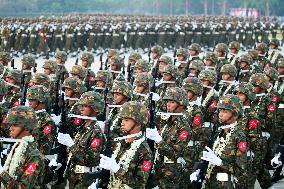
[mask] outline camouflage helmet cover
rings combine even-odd
[[[189,50],[193,50],[198,52],[199,54],[201,51],[201,46],[199,44],[195,43],[194,43],[190,45]]]
[[[264,72],[268,77],[274,81],[277,81],[278,80],[278,76],[279,76],[278,72],[275,68],[271,67],[266,67],[264,70]]]
[[[198,78],[194,77],[192,78],[190,78],[183,83],[183,88],[185,91],[189,91],[193,93],[198,96],[201,96],[203,92],[203,87],[201,83]]]
[[[92,66],[90,65],[94,62],[94,58],[93,54],[92,54],[88,52],[84,52],[81,56],[81,60],[86,60],[88,62],[88,66]]]
[[[215,51],[220,51],[226,54],[228,53],[228,46],[224,43],[218,43],[215,47]]]
[[[207,52],[204,59],[206,60],[210,60],[214,63],[216,63],[218,60],[215,53],[211,52]]]
[[[217,80],[217,76],[216,71],[208,69],[209,70],[202,70],[200,73],[198,78],[201,80],[206,80],[211,82],[209,83],[216,84]]]
[[[28,65],[32,67],[35,65],[35,58],[33,56],[29,55],[24,55],[21,60],[22,63]]]
[[[7,63],[11,61],[11,57],[9,53],[7,52],[2,51],[1,53],[0,51],[0,62],[1,60]]]
[[[177,102],[181,105],[186,106],[184,107],[188,106],[189,103],[186,92],[181,88],[177,87],[170,87],[169,89],[168,87],[163,98],[163,100],[172,100]]]
[[[239,116],[241,115],[243,110],[243,106],[241,102],[238,97],[234,95],[229,94],[227,95],[226,95],[220,99],[217,105],[217,108],[220,109],[230,110],[235,113]]]
[[[137,74],[134,81],[134,85],[142,85],[147,88],[149,88],[149,87],[151,83],[152,81],[153,83],[153,78],[151,74],[145,73],[141,73]]]
[[[150,66],[152,65],[146,60],[144,59],[139,59],[137,63],[134,65],[134,69],[140,69],[144,71],[142,72],[149,72],[151,68]]]
[[[241,83],[235,90],[235,92],[239,92],[245,94],[250,101],[254,101],[256,97],[255,92],[254,94],[253,90],[254,92],[253,87],[250,83]]]
[[[234,65],[230,64],[226,64],[222,66],[220,71],[221,75],[222,73],[226,73],[230,75],[232,77],[236,77],[237,73],[237,69]]]
[[[84,79],[86,77],[87,73],[87,69],[85,67],[78,65],[74,65],[71,70],[70,72],[72,75],[76,75],[77,76],[81,79]]]
[[[240,43],[236,41],[233,41],[229,43],[229,49],[235,49],[239,50],[240,48]]]
[[[130,83],[123,81],[115,81],[113,84],[112,89],[112,93],[118,93],[122,94],[127,97],[130,98],[131,98],[133,93],[132,90],[132,85],[131,87]]]
[[[82,80],[78,79],[80,78],[74,77],[68,77],[70,78],[66,78],[63,85],[65,86],[63,87],[69,88],[75,92],[80,94],[84,93],[87,89],[86,88],[83,84]]]
[[[101,112],[103,111],[104,104],[104,100],[103,97],[100,93],[92,91],[87,91],[89,92],[84,92],[81,96],[79,103],[81,105],[87,105],[94,109],[98,109],[100,113]]]
[[[35,100],[40,102],[44,102],[49,98],[47,89],[43,86],[37,85],[35,85],[33,86],[29,88],[28,87],[27,94],[27,99],[30,100]]]
[[[49,76],[43,73],[37,73],[33,75],[31,79],[32,83],[35,85],[42,85],[47,88],[49,88],[50,82],[50,78],[48,77]]]
[[[55,58],[58,58],[65,62],[67,59],[67,53],[63,51],[57,51],[55,54]]]
[[[255,73],[257,74],[253,74],[250,78],[250,83],[255,86],[258,86],[265,90],[267,90],[270,86],[269,82],[265,76],[265,74],[259,73]]]
[[[184,48],[181,48],[177,49],[176,55],[179,56],[177,55],[181,55],[187,59],[189,55],[188,50]]]
[[[167,64],[173,64],[173,62],[172,58],[168,56],[163,54],[159,59],[159,61],[163,62]]]

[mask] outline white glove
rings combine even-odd
[[[0,160],[0,174],[4,171],[2,166],[1,157]]]
[[[208,161],[212,164],[217,166],[221,166],[222,162],[222,160],[214,154],[214,153],[210,148],[206,146],[207,147],[205,147],[207,151],[203,151],[203,156],[200,158],[206,161]]]
[[[56,167],[55,170],[57,170],[63,165],[61,163],[57,163],[56,159],[52,159],[48,165],[50,167]]]
[[[8,149],[4,149],[1,154],[6,155],[8,154]]]
[[[57,138],[59,143],[60,143],[68,147],[70,147],[74,145],[75,144],[73,140],[70,136],[71,135],[67,134],[59,133]]]
[[[272,158],[271,163],[272,167],[277,168],[281,166],[282,165],[282,161],[279,161],[279,159],[281,155],[280,151],[279,153],[275,155],[273,159]]]
[[[51,117],[55,124],[55,125],[59,125],[61,120],[61,115],[57,116],[55,114],[51,114]]]
[[[151,93],[153,94],[152,99],[154,101],[159,101],[160,99],[160,98],[159,94],[155,93]],[[147,98],[149,98],[149,94],[148,93]]]
[[[159,134],[156,128],[154,129],[147,128],[146,131],[146,137],[151,140],[155,141],[156,143],[160,143],[162,140],[162,138]]]
[[[114,173],[115,173],[120,169],[120,165],[118,164],[114,158],[110,158],[102,154],[100,154],[100,158],[101,157],[99,166],[102,168],[109,170]]]
[[[95,181],[97,182],[93,182],[88,188],[89,189],[97,189],[98,180]]]
[[[198,177],[197,179],[198,175],[199,177],[200,169],[197,170],[190,175],[190,180],[191,182],[196,181],[197,181]]]

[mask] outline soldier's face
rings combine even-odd
[[[92,108],[91,108],[87,105],[82,105],[82,109],[81,112],[83,116],[90,116],[91,115],[93,111]]]
[[[111,64],[111,70],[116,71],[118,71],[118,66],[113,64]]]
[[[29,107],[33,108],[35,110],[38,105],[38,102],[34,100],[29,100]]]
[[[195,94],[190,91],[187,92],[187,97],[189,101],[193,100],[193,99],[195,96]]]
[[[16,81],[10,77],[6,77],[6,81],[9,83],[14,84],[16,84]]]
[[[230,110],[220,109],[219,112],[219,123],[224,124],[231,124],[232,122],[232,120],[233,116],[234,116],[232,111]]]
[[[215,51],[216,56],[219,57],[224,57],[224,53],[221,51]]]
[[[190,49],[189,52],[190,56],[197,56],[198,54],[198,52],[194,50]]]
[[[82,66],[86,68],[88,67],[88,61],[86,60],[82,60],[81,65]]]
[[[239,53],[237,52],[239,51],[235,48],[230,48],[230,53],[235,54]]]
[[[66,87],[65,90],[65,95],[68,97],[72,97],[73,95],[73,90],[70,88]]]
[[[269,48],[272,49],[277,49],[277,46],[274,44],[270,44]]]
[[[51,70],[46,68],[44,68],[44,72],[46,75],[50,75],[51,74]]]
[[[167,111],[169,112],[173,112],[179,107],[179,103],[175,101],[171,100],[168,100],[167,103]]]
[[[134,65],[135,65],[136,61],[133,59],[129,59],[129,64]]]
[[[279,75],[283,75],[284,73],[284,67],[278,67],[278,73]]]
[[[241,69],[242,68],[246,68],[250,66],[246,63],[248,62],[243,62],[243,61],[239,63]]]
[[[31,68],[29,65],[25,64],[22,65],[24,71],[25,70],[30,70]]]
[[[206,80],[202,80],[204,79],[200,80],[201,84],[204,86],[210,86],[210,81]]]
[[[183,55],[179,54],[178,56],[177,54],[177,60],[180,61],[185,61],[185,57]]]
[[[204,62],[206,66],[212,66],[213,64],[214,63],[210,60],[208,59],[207,58]]]
[[[114,93],[114,97],[113,100],[114,104],[120,105],[125,99],[125,96],[123,94],[119,93]]]
[[[262,88],[259,86],[255,86],[254,91],[255,94],[260,94],[262,92]]]
[[[20,127],[14,124],[10,125],[10,134],[11,138],[17,138],[21,133],[23,129],[23,128]]]
[[[224,80],[228,81],[229,80],[231,76],[227,73],[223,73],[222,76],[222,80]]]
[[[138,93],[143,93],[143,92],[145,88],[143,85],[137,85],[135,88],[135,92]]]
[[[161,61],[160,60],[159,67],[159,71],[162,72],[167,64],[165,62]]]
[[[126,133],[130,132],[130,134],[133,133],[133,128],[136,124],[136,123],[133,119],[129,118],[123,118],[122,121],[121,126],[121,130]]]
[[[103,81],[96,81],[96,86],[99,87],[105,87],[105,82]]]
[[[139,68],[136,68],[134,71],[135,74],[143,73],[143,70]]]
[[[236,94],[237,96],[243,104],[247,101],[247,97],[244,93],[238,92]]]
[[[154,52],[152,52],[151,55],[152,59],[157,59],[158,57],[158,53]]]
[[[163,80],[165,81],[169,81],[173,78],[171,74],[167,73],[163,73]]]

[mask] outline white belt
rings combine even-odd
[[[224,182],[230,181],[229,180],[229,175],[226,173],[217,173],[216,179],[219,181]]]
[[[270,32],[271,31],[266,31],[264,32],[269,34]]]
[[[176,33],[174,32],[167,32],[167,34],[174,35]]]
[[[61,38],[63,36],[59,34],[58,34],[54,36],[57,38]]]
[[[205,32],[206,35],[207,33],[207,35],[212,33],[210,32]]]
[[[74,34],[67,34],[67,37],[70,37],[68,38],[73,37]]]
[[[90,33],[91,36],[95,36],[95,33]]]
[[[113,36],[119,36],[119,34],[115,33],[113,33]]]
[[[145,35],[146,32],[138,32],[138,35]]]
[[[193,32],[185,32],[188,34],[193,34]]]
[[[196,34],[202,34],[202,32],[196,32]]]
[[[270,138],[270,134],[267,132],[262,132],[262,136],[267,138],[268,140]]]
[[[236,32],[231,32],[231,34],[236,34]]]
[[[50,35],[46,35],[47,38],[51,38],[53,36]]]
[[[27,37],[27,34],[23,34],[20,36],[24,37]]]
[[[104,34],[102,33],[98,33],[97,36],[102,36]]]
[[[12,144],[3,144],[3,148],[6,149],[10,149],[11,145]]]
[[[180,35],[185,35],[185,33],[183,32],[179,32]]]
[[[105,35],[110,36],[112,34],[109,33],[105,33]]]
[[[214,32],[214,34],[219,34],[219,32]]]
[[[169,159],[165,156],[164,157],[164,163],[173,163],[175,162]]]
[[[204,122],[204,123],[203,127],[208,128],[212,126],[214,124],[210,122]]]
[[[154,35],[156,33],[154,32],[148,32],[148,34]]]
[[[31,34],[30,37],[35,38],[37,36],[35,34]]]
[[[79,34],[79,36],[83,34],[81,33],[77,33],[78,36]]]
[[[82,173],[80,174],[85,173],[94,172],[92,170],[92,166],[91,168],[89,167],[84,166],[76,165],[74,171],[76,173]]]
[[[278,108],[280,109],[284,109],[284,104],[279,104]]]
[[[128,33],[131,35],[135,35],[137,33],[133,32]]]
[[[252,31],[248,31],[247,33],[252,34],[253,32]]]
[[[124,32],[120,32],[121,35],[126,35],[128,33]]]
[[[159,32],[160,35],[165,35],[167,33],[163,32]]]

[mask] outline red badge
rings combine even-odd
[[[19,106],[20,104],[19,100],[18,100],[13,103],[13,107]]]
[[[89,81],[93,81],[91,82],[95,81],[95,77],[89,77]]]
[[[146,159],[143,163],[143,171],[148,172],[151,168],[151,162],[150,161],[146,161]]]
[[[271,103],[268,107],[268,111],[273,112],[271,113],[275,112],[275,106],[272,104]]]
[[[51,133],[52,129],[51,125],[46,125],[44,128],[43,132],[45,132],[43,133],[47,135]]]
[[[95,148],[99,147],[101,143],[101,139],[95,138],[94,138],[91,143],[91,147],[94,148]]]
[[[193,123],[197,126],[201,124],[201,117],[199,116],[195,116],[193,119]]]
[[[259,122],[258,120],[253,119],[249,121],[249,124],[250,128],[254,129],[255,128],[258,126]]]
[[[182,140],[186,140],[188,137],[188,132],[185,130],[181,132],[179,136],[180,139]]]
[[[79,125],[81,123],[82,119],[80,118],[74,118],[73,123],[77,125]]]
[[[210,104],[209,108],[214,109],[217,107],[217,101],[215,100]]]
[[[241,152],[245,152],[247,149],[247,143],[245,142],[239,142],[238,145],[238,147]]]
[[[36,164],[32,163],[30,163],[27,165],[26,172],[29,174],[31,174],[36,171]]]
[[[2,116],[2,123],[4,123],[4,125],[7,121],[7,117],[6,116]]]
[[[272,99],[272,100],[275,104],[278,100],[278,97],[277,96],[273,96]]]

